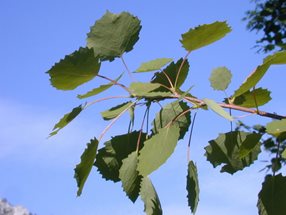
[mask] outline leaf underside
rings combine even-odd
[[[231,81],[232,75],[230,71],[225,67],[219,67],[213,70],[209,79],[210,82],[212,87],[214,90],[218,90],[222,91],[226,90]]]
[[[233,119],[231,115],[227,112],[218,104],[214,101],[210,99],[205,98],[205,99],[202,100],[207,104],[205,105],[209,106],[207,107],[213,110],[214,112],[228,120],[232,121]]]
[[[231,174],[243,169],[246,167],[251,165],[257,158],[260,151],[260,142],[261,134],[244,132],[240,131],[227,132],[229,133],[220,134],[218,138],[214,140],[209,140],[209,145],[205,148],[206,152],[205,155],[210,163],[211,162],[214,167],[216,167],[219,165],[224,164],[221,169],[221,172],[227,172]]]
[[[271,122],[266,125],[266,132],[269,134],[271,134],[275,136],[279,136],[279,134],[283,133],[281,132],[286,132],[286,119],[281,119],[283,120],[275,120]]]
[[[145,140],[144,146],[140,152],[138,166],[137,170],[138,170],[140,175],[145,176],[149,175],[150,174],[155,170],[161,166],[170,156],[173,152],[177,144],[179,137],[179,128],[177,124],[175,124],[170,126],[160,129],[158,133],[154,135],[146,141]]]
[[[128,108],[133,103],[131,102],[126,102],[124,103],[123,103],[112,108],[106,111],[102,112],[101,113],[102,116],[104,120],[110,120],[115,118]]]

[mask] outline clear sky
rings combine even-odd
[[[226,20],[233,30],[225,39],[193,53],[190,57],[190,76],[186,84],[195,85],[192,93],[202,98],[222,99],[224,95],[212,91],[208,81],[211,70],[219,66],[226,66],[232,71],[234,80],[229,91],[230,95],[254,68],[261,63],[264,56],[252,49],[258,36],[254,33],[250,33],[245,29],[246,23],[241,21],[244,16],[245,11],[254,7],[246,0],[214,0],[195,1],[191,0],[159,1],[109,0],[105,1],[87,0],[51,0],[47,1],[35,0],[18,1],[14,0],[0,0],[0,71],[1,75],[0,94],[0,197],[4,197],[14,204],[23,205],[38,215],[90,215],[105,214],[110,215],[143,214],[143,205],[139,200],[133,205],[122,191],[119,183],[106,182],[94,169],[91,174],[80,198],[76,198],[76,186],[73,169],[77,163],[89,139],[99,135],[106,125],[97,113],[111,107],[107,102],[89,109],[56,136],[46,139],[54,124],[67,112],[82,103],[75,97],[79,93],[83,93],[100,83],[96,80],[72,92],[63,92],[51,87],[46,72],[53,64],[80,47],[86,44],[85,40],[90,26],[108,10],[115,13],[127,11],[141,18],[143,26],[139,41],[132,52],[126,54],[125,59],[131,70],[135,70],[142,62],[161,57],[169,57],[177,59],[186,54],[179,41],[182,33],[197,25]],[[257,198],[265,172],[259,172],[264,166],[263,159],[269,159],[268,155],[260,156],[258,161],[251,167],[232,176],[219,173],[219,168],[215,169],[205,160],[203,148],[207,145],[208,140],[216,138],[219,132],[229,132],[229,123],[215,114],[200,112],[195,127],[191,151],[191,156],[198,166],[201,193],[197,215],[223,214],[242,215],[257,214],[256,204]],[[179,142],[174,154],[160,170],[151,176],[160,198],[164,213],[168,215],[179,214],[191,214],[187,204],[185,187],[187,162],[186,157],[187,139]],[[285,96],[281,90],[283,80],[279,74],[285,67],[274,67],[261,84],[265,87],[271,87],[274,100],[271,105],[266,105],[264,109],[281,113],[285,104],[282,100]],[[101,71],[106,74],[115,77],[125,69],[119,61],[112,64],[105,63]],[[125,128],[124,119],[107,134],[106,140],[112,135],[122,132]],[[259,117],[251,117],[246,121],[251,124],[258,122]],[[143,75],[136,78],[146,80],[147,76]]]

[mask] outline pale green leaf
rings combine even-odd
[[[66,114],[62,117],[58,123],[56,123],[52,131],[49,135],[51,136],[55,135],[63,128],[67,125],[74,119],[79,115],[84,108],[85,107],[81,105],[75,108],[70,112]]]
[[[114,82],[110,82],[110,83],[103,85],[98,86],[100,87],[95,88],[88,92],[84,94],[76,96],[81,99],[82,99],[97,95],[98,94],[108,89],[114,85],[115,84]],[[122,76],[123,75],[122,73],[119,77],[114,80],[115,82],[119,81],[119,80]]]
[[[81,156],[81,161],[76,167],[74,170],[75,172],[74,176],[77,182],[78,189],[77,194],[77,196],[80,196],[85,183],[89,175],[96,157],[97,150],[98,144],[98,140],[95,138],[94,137],[87,145],[87,147]]]
[[[258,195],[258,202],[257,206],[259,211],[259,215],[280,215],[285,214],[286,208],[285,200],[286,198],[286,177],[282,176],[282,174],[279,174],[274,176],[270,175],[265,176],[265,180],[262,185],[262,188]]]
[[[144,146],[140,152],[139,159],[138,167],[137,170],[138,170],[140,175],[145,176],[149,175],[150,174],[155,170],[161,166],[170,157],[174,150],[177,144],[179,137],[179,128],[177,124],[175,124],[161,129],[160,128],[159,132],[146,141],[145,140]]]
[[[147,215],[161,215],[163,214],[160,201],[156,191],[151,181],[148,177],[145,177],[142,179],[140,193],[141,198],[144,203],[144,210],[146,214]]]
[[[142,177],[142,176],[139,175],[137,170],[138,156],[136,151],[134,151],[126,158],[122,161],[122,165],[119,171],[119,178],[120,178],[122,182],[122,186],[127,195],[133,203],[134,202],[135,202],[139,195],[140,189],[140,185]]]
[[[210,82],[213,89],[215,90],[219,90],[223,91],[226,90],[231,81],[232,75],[230,71],[225,67],[219,67],[213,70],[209,79]]]
[[[104,178],[107,180],[111,180],[115,182],[120,181],[119,175],[119,171],[122,165],[122,161],[130,154],[136,150],[138,140],[140,132],[134,130],[134,132],[126,134],[113,137],[108,141],[104,143],[105,147],[99,149],[96,157],[95,165],[102,176]],[[139,144],[140,148],[143,147],[143,143],[146,139],[146,134],[142,132]]]
[[[281,132],[286,132],[286,119],[281,119],[283,120],[275,120],[271,122],[266,125],[266,132],[269,134],[271,134],[275,136],[279,136],[279,134],[283,133]]]
[[[132,103],[133,102],[127,102],[123,103],[108,110],[103,112],[101,112],[101,114],[104,120],[110,120],[115,118],[119,115],[124,111],[129,108],[130,108],[130,107]]]
[[[258,107],[263,105],[267,103],[271,100],[271,95],[270,97],[271,92],[266,89],[260,88],[258,88],[251,91],[248,91],[242,94],[234,99],[233,104],[238,105],[243,107],[252,108]]]
[[[252,88],[256,86],[256,84],[260,81],[267,71],[271,65],[284,64],[286,64],[286,51],[282,51],[284,52],[278,52],[272,55],[265,58],[262,64],[255,69],[247,78],[241,86],[235,92],[233,96],[234,97],[236,97],[248,91]]]
[[[107,11],[104,16],[100,19],[91,27],[90,31],[87,35],[87,47],[94,48],[95,56],[99,56],[101,61],[107,60],[112,61],[117,57],[121,57],[124,52],[128,52],[132,50],[134,45],[138,41],[139,37],[139,33],[141,29],[140,20],[136,17],[127,12],[123,12],[119,14],[114,14],[108,11]]]
[[[209,108],[213,110],[214,112],[223,117],[231,121],[233,120],[232,116],[227,112],[218,104],[214,101],[210,99],[205,98],[204,100],[203,98],[203,100],[208,107]]]
[[[155,134],[159,132],[159,130],[163,128],[172,122],[178,125],[180,129],[180,135],[179,139],[183,139],[191,123],[191,115],[189,111],[184,114],[181,113],[183,113],[191,108],[187,105],[187,103],[180,101],[181,102],[176,101],[171,103],[170,103],[165,106],[157,113],[155,118],[152,123],[153,126],[152,131]],[[177,117],[181,114],[182,114],[180,117]]]
[[[189,63],[187,59],[184,63],[184,64],[181,69],[180,74],[179,71],[179,70],[183,61],[182,57],[180,60],[179,60],[175,63],[173,62],[166,67],[162,72],[159,72],[155,73],[153,78],[152,79],[151,83],[156,83],[164,85],[166,87],[161,87],[157,90],[160,91],[170,91],[166,88],[170,88],[174,87],[178,89],[180,88],[185,81],[187,77],[189,69]],[[175,87],[176,78],[178,74],[179,74],[177,82]]]
[[[189,161],[188,168],[187,181],[187,185],[186,187],[188,195],[187,196],[188,200],[188,204],[191,209],[192,213],[195,214],[198,205],[199,199],[199,184],[198,177],[197,168],[193,161]]]
[[[227,172],[231,174],[243,169],[246,167],[251,165],[257,158],[260,151],[260,145],[259,138],[262,135],[252,133],[237,131],[229,132],[224,134],[220,134],[215,140],[209,140],[209,146],[205,147],[207,160],[211,162],[214,167],[216,167],[219,165],[224,164],[222,168],[221,167],[221,172]]]
[[[157,58],[159,59],[152,60],[141,64],[140,67],[134,72],[146,72],[158,70],[162,68],[164,66],[174,60],[170,58]]]
[[[50,76],[50,81],[53,87],[62,90],[72,90],[81,85],[93,79],[97,75],[100,68],[100,64],[98,58],[96,58],[92,49],[84,48],[80,48],[79,50],[67,56],[59,62],[57,63],[47,72]]]
[[[156,89],[157,89],[162,85],[155,83],[151,83],[145,82],[147,83],[139,82],[132,82],[129,87],[129,89],[132,93],[133,96],[142,97],[148,97],[150,93]]]
[[[190,52],[191,51],[195,50],[208,45],[217,41],[224,37],[225,35],[231,31],[231,29],[227,24],[226,22],[214,22],[214,23],[202,25],[189,30],[189,31],[183,34],[182,33],[182,38],[180,41],[185,49]]]

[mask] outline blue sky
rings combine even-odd
[[[226,66],[232,71],[234,80],[230,87],[229,95],[261,61],[265,55],[256,53],[253,47],[258,36],[254,33],[246,32],[246,23],[241,21],[245,11],[253,7],[248,1],[211,0],[197,1],[188,0],[166,1],[137,1],[127,0],[123,1],[113,0],[106,1],[84,0],[39,1],[33,0],[20,1],[12,0],[1,0],[0,5],[0,66],[1,70],[0,101],[0,168],[2,173],[0,179],[0,197],[5,197],[14,204],[21,204],[39,215],[50,215],[139,214],[143,214],[143,204],[139,201],[134,205],[130,202],[122,191],[120,184],[115,184],[102,180],[100,175],[94,170],[89,177],[81,197],[76,198],[76,184],[73,178],[73,169],[77,163],[89,139],[99,135],[106,125],[97,113],[109,108],[111,104],[103,103],[88,110],[55,137],[46,139],[53,125],[67,112],[82,102],[75,97],[79,93],[83,93],[100,83],[96,80],[89,83],[73,92],[63,92],[51,87],[46,72],[56,62],[79,47],[86,44],[85,40],[90,26],[108,10],[115,13],[127,11],[139,17],[143,25],[139,41],[132,52],[126,54],[125,59],[131,70],[135,70],[142,62],[161,57],[169,57],[177,59],[186,54],[179,41],[182,34],[192,27],[202,24],[226,20],[233,30],[225,39],[193,53],[190,57],[190,76],[185,86],[195,85],[192,93],[202,98],[206,97],[219,100],[224,97],[210,88],[208,80],[211,70],[219,66]],[[203,156],[208,140],[216,138],[219,132],[227,132],[230,124],[213,113],[203,113],[198,114],[191,150],[191,157],[198,165],[201,190],[201,195],[197,215],[222,214],[257,214],[256,201],[265,173],[258,171],[266,165],[261,160],[270,158],[265,153],[253,166],[232,176],[219,173],[219,169],[213,169]],[[187,205],[185,186],[186,172],[186,141],[180,141],[174,154],[160,170],[151,176],[161,200],[164,214],[191,214]],[[262,81],[261,86],[272,88],[274,101],[262,109],[283,113],[283,100],[276,99],[285,97],[281,91],[282,81],[280,74],[285,67],[274,67]],[[114,78],[125,69],[119,61],[111,64],[103,64],[101,71]],[[112,135],[125,131],[124,117],[106,136],[105,141]],[[245,120],[251,124],[258,123],[259,118],[252,116]],[[141,75],[138,79],[147,80],[147,75]],[[118,92],[110,90],[110,95]],[[270,121],[264,118],[262,122]]]

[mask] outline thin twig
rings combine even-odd
[[[133,82],[137,82],[136,81],[128,67],[123,57],[124,56],[120,56],[120,58],[123,64],[127,71],[129,76]]]
[[[177,86],[177,82],[181,72],[182,68],[184,64],[187,59],[188,55],[192,52],[189,51],[183,59],[183,60],[180,66],[177,74],[176,77],[174,86],[176,87]]]
[[[121,87],[129,93],[132,94],[132,92],[124,85],[114,80],[102,75],[97,74],[98,77],[111,81],[113,83],[115,84],[113,85],[117,85]]]
[[[144,124],[146,116],[147,116],[148,111],[149,107],[147,107],[145,112],[143,118],[141,126],[140,131],[137,142],[136,151],[138,154],[139,150],[141,137]]]
[[[96,103],[101,102],[107,100],[115,99],[122,98],[131,98],[128,96],[112,96],[108,97],[105,97],[88,103],[83,107],[85,108],[90,106]]]

